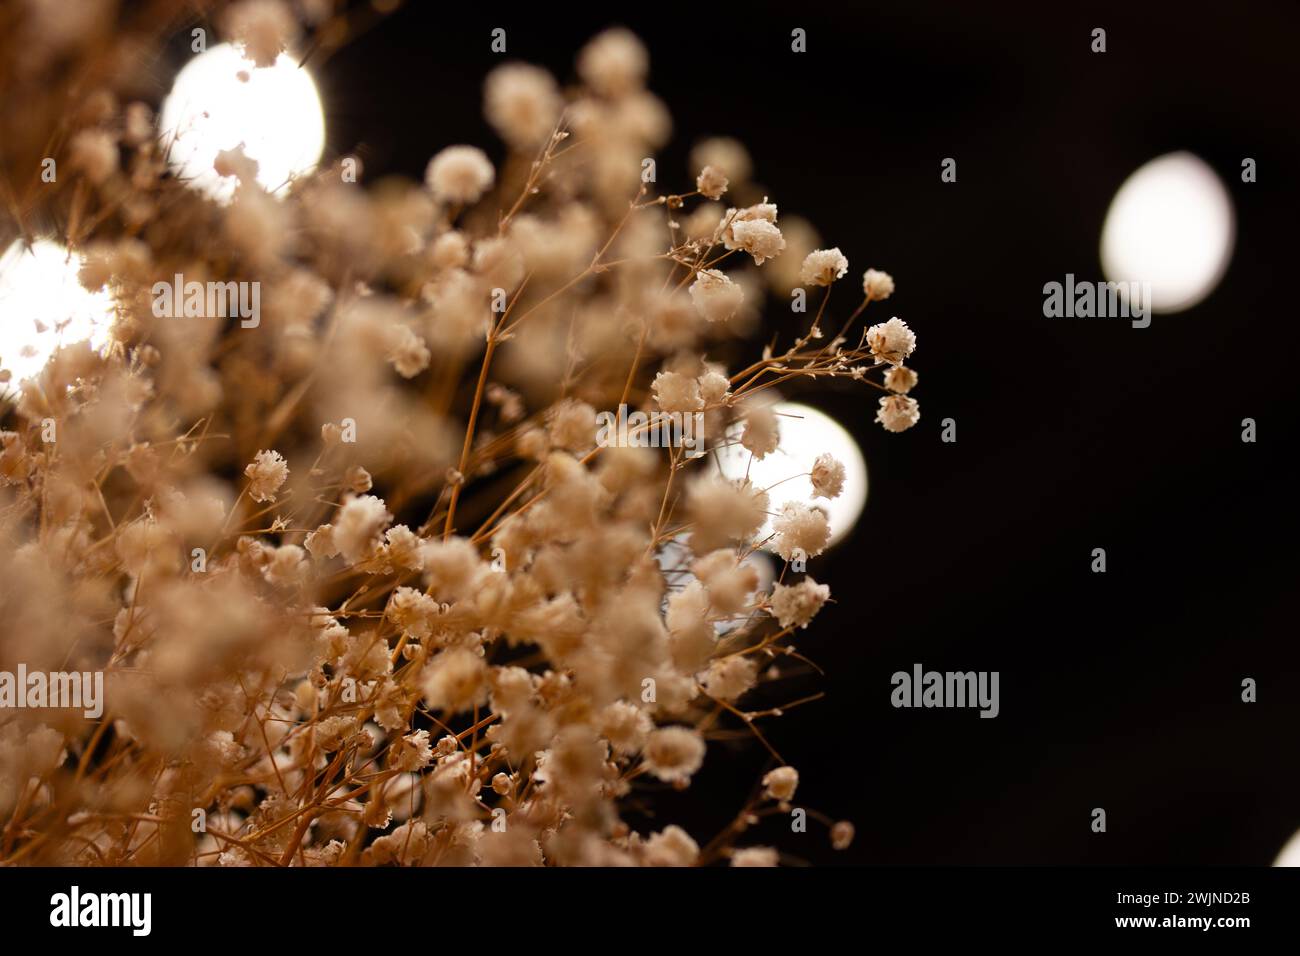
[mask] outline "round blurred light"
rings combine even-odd
[[[0,367],[12,372],[12,382],[0,386],[0,394],[39,372],[50,355],[60,346],[87,340],[97,349],[106,342],[114,308],[112,298],[107,290],[92,292],[85,289],[77,278],[82,262],[61,244],[48,240],[38,240],[29,247],[18,239],[0,257]]]
[[[800,403],[781,401],[772,406],[778,418],[780,437],[778,449],[761,460],[752,460],[751,453],[736,441],[718,450],[718,461],[724,476],[733,479],[748,477],[755,487],[768,489],[771,512],[778,512],[785,502],[795,501],[820,507],[827,512],[832,545],[843,539],[860,518],[867,497],[868,483],[866,463],[853,437],[832,418],[819,410]],[[812,498],[812,486],[808,475],[816,458],[826,452],[844,464],[846,473],[843,492],[836,499]],[[758,535],[761,540],[773,532],[770,518]]]
[[[324,120],[318,90],[307,70],[298,66],[293,57],[283,52],[272,67],[258,68],[231,44],[220,44],[195,57],[180,71],[162,108],[160,126],[164,144],[170,144],[168,159],[176,173],[215,199],[225,201],[234,193],[235,179],[219,177],[212,167],[218,152],[244,144],[244,154],[259,163],[257,181],[272,194],[285,190],[291,178],[310,172],[317,164],[325,147]]]
[[[1272,865],[1276,867],[1300,867],[1300,830],[1289,839]]]
[[[1205,162],[1189,152],[1174,152],[1154,159],[1139,168],[1122,184],[1110,206],[1102,231],[1101,258],[1103,269],[1110,282],[1150,282],[1152,311],[1170,313],[1190,308],[1204,299],[1220,281],[1230,260],[1235,238],[1234,208],[1223,182]]]

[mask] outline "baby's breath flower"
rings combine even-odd
[[[556,446],[573,451],[586,451],[593,446],[597,429],[597,422],[596,410],[589,404],[569,399],[554,406],[548,413],[548,427],[551,439]]]
[[[726,321],[732,317],[744,302],[744,289],[724,273],[718,270],[707,269],[699,271],[689,290],[691,300],[699,314],[710,322]]]
[[[423,570],[423,557],[421,553],[421,540],[404,525],[396,525],[385,533],[384,553],[387,560],[393,567],[414,571]],[[368,486],[360,491],[369,491]]]
[[[848,261],[837,248],[816,250],[808,254],[803,261],[800,273],[800,279],[805,284],[819,286],[828,286],[847,272]]]
[[[96,185],[102,184],[117,171],[119,162],[118,147],[111,134],[103,130],[82,130],[73,136],[68,146],[70,158],[69,163],[72,168],[83,173],[90,182]]]
[[[750,657],[731,655],[712,662],[700,682],[707,693],[714,699],[731,702],[754,686],[757,674],[757,666]]]
[[[829,541],[830,532],[826,514],[820,510],[798,502],[786,502],[772,523],[776,534],[771,548],[788,562],[798,555],[813,557],[821,553]]]
[[[373,486],[372,477],[364,467],[358,465],[350,467],[344,474],[343,479],[343,486],[355,494],[363,494],[370,491]]]
[[[855,828],[851,822],[842,820],[835,823],[832,827],[830,832],[832,847],[836,850],[846,850],[851,844],[855,834]]]
[[[314,531],[307,534],[304,540],[304,547],[313,557],[322,558],[331,557],[338,554],[339,550],[333,539],[333,525],[325,524],[320,526]]]
[[[699,240],[712,238],[717,232],[723,220],[723,208],[719,202],[706,202],[700,204],[689,213],[681,223],[683,237],[688,240]]]
[[[21,435],[10,431],[0,431],[0,481],[6,484],[20,484],[27,476],[31,463],[24,446]]]
[[[523,668],[512,666],[496,668],[492,673],[491,678],[492,687],[491,700],[493,708],[498,712],[509,713],[518,711],[528,706],[533,698],[535,688],[533,675]]]
[[[664,412],[694,412],[703,408],[703,400],[700,395],[699,381],[694,377],[681,372],[669,371],[661,371],[656,376],[652,384],[652,390],[657,403]]]
[[[276,494],[288,477],[289,471],[286,460],[275,450],[264,450],[257,453],[252,463],[246,466],[244,474],[249,480],[248,493],[253,500],[259,502],[275,501]]]
[[[426,172],[426,182],[436,198],[444,202],[462,204],[470,204],[477,201],[493,184],[495,176],[492,165],[483,151],[475,147],[464,145],[445,147],[430,160]]]
[[[619,701],[608,706],[600,713],[598,725],[600,732],[608,741],[616,753],[625,754],[634,754],[641,750],[654,726],[653,722],[647,712],[627,702]]]
[[[734,223],[730,230],[733,246],[751,254],[756,265],[762,265],[767,259],[776,257],[785,249],[785,241],[779,229],[770,221],[763,219],[752,219]]]
[[[884,379],[885,386],[892,391],[901,394],[909,392],[917,383],[918,377],[916,371],[904,366],[899,365],[890,368],[885,374]]]
[[[490,287],[500,287],[508,290],[516,287],[525,275],[526,265],[517,243],[512,238],[494,237],[478,241],[475,245],[472,260],[473,271]]]
[[[692,548],[699,554],[734,542],[751,538],[765,520],[768,506],[768,493],[752,486],[748,481],[732,482],[707,474],[697,478],[688,486],[687,507],[693,530],[691,536]]]
[[[486,664],[478,654],[465,648],[451,648],[436,655],[423,672],[421,685],[425,701],[431,709],[442,710],[453,713],[472,709],[476,704],[480,706],[487,702],[488,689]]]
[[[422,729],[401,737],[390,752],[390,763],[393,768],[407,773],[425,769],[432,761],[433,755],[429,740],[429,732]]]
[[[393,518],[386,508],[383,500],[371,495],[363,495],[356,497],[350,497],[339,511],[333,524],[331,533],[332,543],[349,564],[355,564],[370,556],[379,542],[380,533]]]
[[[421,554],[426,580],[433,593],[443,600],[460,600],[470,595],[486,570],[486,566],[473,543],[461,536],[429,541],[424,544]]]
[[[792,799],[799,783],[799,775],[796,769],[790,766],[781,766],[770,771],[763,777],[762,781],[766,794],[769,798],[783,802],[787,802]]]
[[[775,224],[778,216],[778,205],[766,201],[744,208],[728,208],[722,220],[725,225],[721,238],[725,248],[734,249],[739,247],[734,232],[734,228],[738,223],[757,221],[765,221],[771,224]]]
[[[427,638],[431,634],[436,620],[440,612],[440,605],[431,597],[416,589],[409,587],[399,587],[394,592],[389,601],[386,613],[388,618],[405,632],[419,639]]]
[[[297,545],[283,545],[273,551],[269,561],[263,569],[263,575],[269,583],[283,587],[293,587],[302,582],[309,570],[305,562],[305,551]]]
[[[298,24],[282,0],[241,0],[225,9],[222,21],[226,34],[242,45],[248,57],[259,67],[273,66],[278,55],[297,39]]]
[[[747,149],[740,141],[729,137],[713,137],[701,141],[694,146],[690,155],[691,169],[698,173],[708,166],[713,166],[735,183],[748,181],[752,171],[752,161]]]
[[[827,585],[817,583],[810,576],[793,585],[778,584],[774,587],[770,602],[771,613],[777,620],[781,627],[792,627],[806,628],[829,597],[830,591]]]
[[[752,454],[755,460],[762,460],[766,455],[776,451],[779,445],[779,426],[776,414],[770,406],[754,407],[747,412],[740,444]]]
[[[721,613],[731,614],[740,610],[748,604],[748,597],[758,586],[759,580],[757,570],[752,564],[741,561],[731,549],[717,549],[695,560],[691,567],[692,572],[707,587],[711,605]]]
[[[699,858],[699,845],[678,825],[669,825],[665,829],[650,836],[645,845],[645,860],[649,866],[693,866]]]
[[[645,764],[650,773],[664,782],[685,784],[702,764],[706,748],[703,738],[696,729],[679,726],[671,726],[657,729],[649,735],[643,754]]]
[[[589,86],[600,94],[613,97],[621,96],[638,90],[644,82],[649,62],[648,54],[644,46],[636,36],[624,28],[613,28],[605,31],[594,38],[580,51],[577,61],[578,73]]]
[[[893,292],[895,288],[893,277],[888,273],[872,269],[867,269],[864,274],[863,281],[864,294],[871,300],[882,300],[888,298]]]
[[[867,343],[877,361],[900,365],[914,351],[916,344],[916,337],[906,323],[894,316],[887,322],[871,326],[867,331],[866,338]]]
[[[140,146],[155,136],[157,132],[154,123],[153,110],[145,103],[136,101],[127,105],[123,115],[123,124],[124,128],[123,141],[129,146]]]
[[[731,867],[776,867],[778,863],[778,853],[773,847],[754,846],[735,850],[732,854],[730,862]]]
[[[242,184],[251,185],[256,183],[259,169],[259,163],[246,155],[243,143],[232,148],[219,151],[216,155],[213,165],[214,172],[221,177],[236,177]]]
[[[393,343],[390,348],[388,357],[394,368],[403,378],[412,378],[428,367],[431,354],[424,341],[410,329],[404,326],[398,326],[393,335]]]
[[[726,192],[728,185],[728,180],[725,174],[715,166],[705,166],[698,175],[696,180],[697,190],[708,199],[717,200]]]
[[[281,204],[257,187],[242,186],[236,190],[225,221],[225,237],[251,261],[264,265],[275,262],[284,243],[287,226],[285,210]]]
[[[462,268],[468,264],[470,255],[470,249],[469,244],[464,234],[455,230],[450,230],[438,236],[431,245],[431,262],[440,269],[455,269]]]
[[[544,69],[523,63],[509,63],[498,67],[488,74],[484,89],[484,111],[489,122],[508,143],[517,148],[527,148],[542,142],[554,128],[562,103],[554,78]]]
[[[919,406],[915,399],[908,396],[895,394],[880,399],[876,420],[889,432],[902,432],[915,425],[919,418]]]
[[[813,488],[813,497],[823,497],[829,500],[837,497],[842,493],[846,475],[845,465],[828,453],[822,453],[814,461],[809,477]]]
[[[730,381],[723,371],[715,369],[710,369],[698,378],[701,397],[708,406],[717,406],[725,400],[730,391]]]

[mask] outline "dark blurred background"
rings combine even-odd
[[[920,424],[891,436],[872,423],[876,401],[868,389],[830,386],[788,396],[820,405],[854,432],[867,458],[872,490],[854,535],[809,569],[841,598],[797,644],[827,671],[785,682],[766,704],[824,689],[828,696],[763,725],[775,746],[801,770],[798,803],[858,825],[853,848],[836,854],[819,823],[796,835],[782,818],[762,824],[741,842],[778,845],[791,863],[1269,863],[1300,824],[1294,474],[1286,464],[1296,434],[1293,233],[1297,201],[1297,8],[1291,4],[1021,6],[621,4],[615,15],[572,7],[409,3],[318,69],[332,154],[361,150],[368,179],[395,172],[419,179],[431,154],[452,142],[497,143],[480,114],[482,77],[503,59],[489,50],[490,30],[507,28],[508,57],[543,64],[567,82],[577,49],[600,28],[622,23],[642,36],[652,55],[651,85],[675,117],[674,141],[658,158],[663,182],[685,182],[688,148],[704,135],[735,135],[755,156],[756,176],[785,211],[804,215],[851,259],[850,285],[867,265],[891,271],[899,289],[874,320],[900,315],[918,331]],[[1204,303],[1138,331],[1121,319],[1044,319],[1042,286],[1067,274],[1101,280],[1098,240],[1108,204],[1125,178],[1148,159],[1185,148],[1217,170],[1235,203],[1238,241],[1225,278]],[[716,747],[689,795],[668,795],[653,826],[682,822],[702,843],[731,819],[769,759],[753,740]],[[928,669],[1000,671],[1001,716],[987,721],[972,710],[898,710],[890,706],[890,675],[920,662]],[[942,158],[958,160],[958,182],[940,182]],[[1242,158],[1257,159],[1258,182],[1240,182]],[[1257,419],[1258,443],[1241,442],[1242,418]],[[1242,678],[1258,681],[1258,703],[1241,702]],[[790,30],[807,30],[807,53],[791,53]],[[1107,549],[1107,574],[1089,570],[1094,547]],[[1107,30],[1107,53],[1090,52],[1092,28]],[[1106,808],[1107,833],[1090,831],[1092,808]],[[940,441],[942,419],[956,419],[958,442]]]

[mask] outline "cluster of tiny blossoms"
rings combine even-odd
[[[255,181],[256,164],[236,150],[220,155],[215,170],[238,181],[229,202],[212,202],[170,176],[146,104],[121,100],[111,77],[92,72],[109,41],[95,23],[38,47],[24,25],[25,55],[5,59],[9,89],[60,80],[87,99],[84,110],[23,116],[76,174],[13,191],[15,222],[63,221],[86,287],[111,292],[116,312],[108,345],[62,347],[33,379],[7,381],[0,439],[0,667],[105,673],[105,714],[96,722],[70,710],[0,711],[0,863],[204,865],[776,865],[779,853],[750,834],[767,817],[788,831],[800,775],[769,743],[761,726],[796,704],[773,684],[806,661],[790,643],[828,603],[829,589],[801,571],[830,541],[824,501],[843,492],[845,466],[825,453],[809,473],[814,498],[773,510],[765,488],[722,476],[712,451],[737,441],[757,460],[776,451],[786,422],[771,411],[777,387],[839,377],[879,390],[878,422],[895,432],[916,423],[914,333],[898,318],[853,331],[864,308],[893,294],[890,275],[867,269],[861,301],[828,337],[830,291],[850,270],[846,257],[762,194],[744,146],[725,138],[698,144],[687,189],[659,192],[645,162],[671,135],[669,111],[645,86],[649,56],[637,37],[616,28],[581,49],[571,88],[536,66],[507,62],[486,75],[484,113],[507,147],[499,166],[475,146],[450,145],[431,158],[424,182],[352,182],[345,157],[271,197]],[[694,834],[660,817],[636,816],[666,788],[688,789],[716,740],[740,736],[769,751],[771,768],[722,834]],[[151,285],[174,276],[261,282],[263,319],[255,330],[228,319],[159,319],[150,310]],[[264,64],[301,35],[335,36],[327,3],[301,22],[276,0],[247,0],[217,19]],[[597,412],[620,407],[702,415],[707,451],[597,444]],[[765,293],[800,287],[817,305],[757,358],[744,359]],[[811,813],[835,848],[848,846],[853,826]],[[27,159],[17,138],[2,159],[10,174]],[[774,577],[759,551],[790,561]]]

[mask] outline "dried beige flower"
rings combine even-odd
[[[916,386],[918,379],[917,373],[913,370],[904,366],[898,365],[887,370],[884,377],[884,386],[895,393],[904,394]]]
[[[757,676],[757,667],[752,659],[736,656],[730,656],[714,661],[704,675],[701,682],[705,690],[711,697],[725,701],[733,701],[754,686]]]
[[[718,270],[707,269],[699,271],[689,290],[691,300],[699,314],[710,322],[719,322],[728,320],[733,317],[744,301],[744,289],[724,273]]]
[[[831,840],[834,850],[846,850],[851,844],[855,834],[854,825],[849,821],[838,821],[831,827]]]
[[[762,265],[767,259],[776,257],[785,249],[785,241],[776,225],[766,219],[756,218],[733,223],[729,231],[731,245],[727,248],[737,248],[749,253],[753,258],[755,265]]]
[[[577,61],[578,72],[584,81],[600,94],[613,97],[622,96],[640,89],[648,72],[649,58],[645,47],[635,35],[622,27],[605,31],[594,38],[580,51]]]
[[[348,563],[355,564],[369,557],[378,545],[380,533],[392,519],[386,508],[383,500],[371,495],[362,495],[349,498],[338,512],[331,531],[331,542]]]
[[[298,24],[283,0],[240,0],[225,9],[222,20],[225,33],[243,46],[247,56],[259,67],[273,66],[278,56],[297,40]]]
[[[647,769],[660,780],[671,783],[686,783],[702,764],[706,749],[704,741],[699,732],[691,728],[672,726],[655,730],[648,737],[643,756]]]
[[[712,200],[717,200],[726,192],[728,185],[728,180],[725,174],[716,167],[706,165],[699,174],[696,181],[697,189],[704,196]]]
[[[559,116],[562,100],[554,79],[548,71],[538,67],[521,63],[508,63],[496,68],[488,75],[484,88],[484,112],[489,122],[508,143],[517,148],[533,147],[549,136]]]
[[[813,497],[823,497],[829,500],[837,497],[842,493],[846,476],[845,465],[828,453],[821,453],[815,460],[809,477],[813,488]]]
[[[872,300],[882,300],[888,298],[894,291],[895,287],[893,277],[888,273],[871,269],[867,269],[864,274],[863,287],[865,295]]]
[[[482,658],[476,652],[463,648],[452,648],[439,653],[426,667],[421,684],[424,700],[430,708],[447,711],[451,713],[468,710],[486,703],[488,691],[487,670]]]
[[[792,799],[797,788],[799,780],[798,771],[792,766],[781,766],[770,771],[761,779],[767,796],[775,800],[786,802]]]
[[[830,533],[828,521],[825,512],[798,502],[786,502],[774,520],[775,537],[771,546],[773,551],[789,562],[796,557],[815,557],[823,551],[829,541]]]
[[[806,628],[813,618],[828,599],[830,593],[829,586],[817,583],[810,576],[793,585],[778,584],[774,587],[770,602],[771,613],[782,627]]]
[[[700,394],[699,381],[694,377],[680,372],[670,371],[661,371],[656,376],[652,385],[655,399],[660,408],[666,412],[694,412],[703,408],[703,400]]]
[[[842,277],[848,270],[848,261],[837,248],[814,250],[806,256],[801,267],[800,276],[802,283],[818,286],[828,286],[835,280]]]
[[[762,460],[766,455],[776,451],[779,445],[779,425],[777,417],[771,406],[758,406],[746,410],[745,423],[741,438],[741,445],[752,454],[755,460]]]
[[[698,861],[700,850],[698,844],[681,828],[675,825],[670,825],[663,830],[654,834],[646,841],[645,852],[646,863],[651,866],[692,866]]]
[[[776,849],[769,847],[747,847],[733,852],[730,863],[731,867],[774,867],[778,865],[778,855]]]
[[[693,171],[699,173],[711,165],[734,182],[747,182],[752,174],[752,161],[748,151],[740,141],[730,137],[713,137],[697,143],[691,152],[690,160]]]
[[[695,478],[688,490],[687,506],[693,529],[691,539],[693,549],[698,553],[709,551],[738,541],[751,539],[765,520],[768,506],[767,492],[755,488],[748,482],[731,482],[709,474]]]
[[[277,493],[288,477],[289,471],[286,460],[275,450],[264,450],[258,452],[253,461],[245,469],[245,476],[249,479],[248,492],[253,500],[259,502],[274,501]]]
[[[426,172],[426,182],[435,197],[443,202],[463,204],[475,203],[492,185],[496,177],[492,165],[482,150],[471,146],[459,145],[444,148],[430,160]]]
[[[894,316],[888,322],[872,326],[867,332],[866,341],[877,361],[900,365],[912,353],[916,346],[916,337],[906,323]]]
[[[69,163],[72,168],[83,173],[90,182],[96,185],[102,185],[118,170],[119,160],[118,147],[111,134],[104,130],[91,129],[80,131],[74,135],[69,143]]]
[[[916,400],[907,395],[890,395],[879,400],[879,408],[875,419],[887,430],[893,432],[904,431],[916,424],[919,419],[919,407]]]

